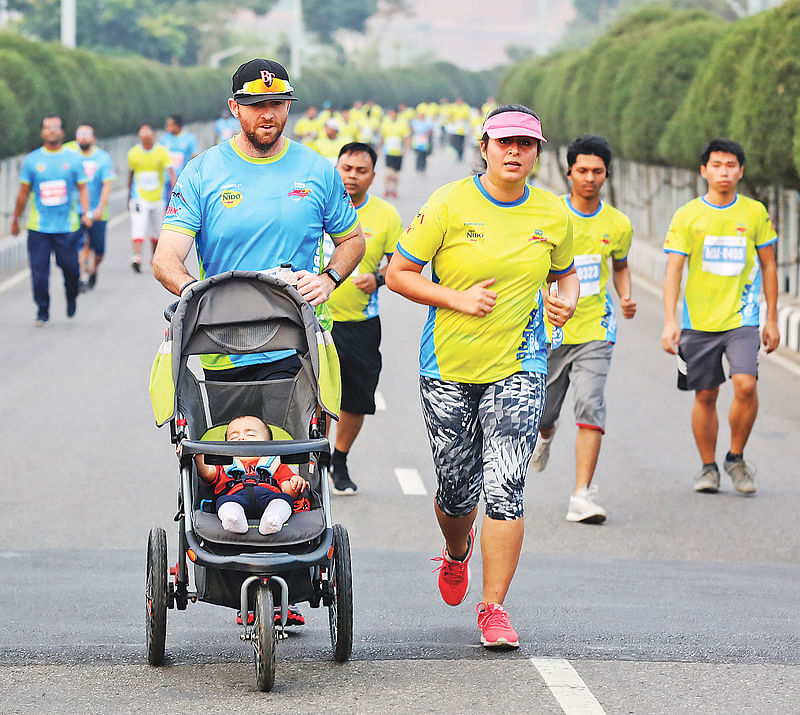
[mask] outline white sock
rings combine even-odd
[[[244,534],[248,532],[248,524],[244,509],[241,505],[235,502],[226,502],[218,508],[217,513],[224,529],[233,533]]]
[[[259,526],[259,531],[262,535],[266,535],[278,532],[291,515],[293,509],[286,500],[278,498],[270,500],[261,518]]]

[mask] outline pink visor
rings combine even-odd
[[[523,112],[513,111],[509,111],[496,114],[486,120],[483,126],[483,133],[488,134],[489,138],[495,139],[508,137],[521,136],[531,137],[546,142],[542,133],[541,122],[534,116]]]

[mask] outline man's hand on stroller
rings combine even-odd
[[[301,296],[313,306],[320,305],[328,300],[335,286],[332,278],[327,274],[314,274],[304,270],[295,273],[297,280],[297,289]]]

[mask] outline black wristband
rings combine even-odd
[[[380,288],[380,287],[385,285],[385,278],[383,274],[379,271],[376,271],[374,274],[376,281],[376,288]]]
[[[193,278],[181,287],[179,292],[182,296],[183,291],[189,286],[194,283],[198,280]]]

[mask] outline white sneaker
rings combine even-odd
[[[592,524],[599,524],[605,521],[606,517],[606,511],[593,500],[598,490],[596,486],[582,487],[577,494],[570,497],[569,508],[566,519],[571,522],[578,522]]]
[[[549,439],[544,439],[541,434],[539,434],[531,460],[531,468],[538,473],[544,470],[549,460],[550,448],[554,435]]]

